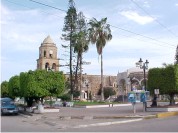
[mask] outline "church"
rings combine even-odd
[[[49,36],[47,36],[43,41],[40,46],[39,49],[39,57],[37,60],[37,69],[45,70],[50,71],[59,71],[60,69],[60,64],[58,56],[58,49],[56,45],[53,41],[51,37]],[[98,92],[100,88],[101,79],[100,75],[84,74],[82,74],[83,81],[82,90],[83,96],[82,94],[83,99],[87,99],[87,93],[89,93],[91,94],[93,98],[98,97]],[[113,87],[117,93],[117,87],[116,76],[107,75],[103,75],[104,81],[104,87]],[[70,76],[66,74],[66,78]]]
[[[141,90],[142,89],[144,85],[143,84],[144,79],[143,78],[143,70],[139,68],[135,67],[129,69],[124,72],[123,72],[116,74],[118,76],[104,75],[103,74],[104,82],[103,86],[106,87],[113,87],[113,88],[116,92],[116,97],[120,95],[124,95],[127,96],[127,93],[133,89]],[[50,71],[59,71],[60,69],[60,64],[58,56],[58,49],[56,45],[50,36],[47,36],[43,41],[40,46],[39,49],[39,57],[37,60],[37,69],[40,69]],[[94,97],[93,98],[97,97],[99,89],[100,89],[100,81],[101,83],[100,75],[84,74],[82,74],[83,81],[82,88],[83,98],[86,99],[87,99],[87,93],[92,93],[90,94]],[[70,76],[66,74],[66,78],[68,78]],[[146,78],[147,76],[147,70],[146,72]]]

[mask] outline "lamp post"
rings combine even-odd
[[[147,88],[146,88],[146,74],[145,74],[146,69],[148,69],[148,64],[149,64],[148,60],[146,60],[145,62],[142,61],[142,58],[140,58],[140,60],[136,63],[137,67],[140,67],[140,69],[143,69],[143,73],[144,73],[144,89],[145,89],[145,91],[147,91]],[[143,112],[145,112],[147,107],[147,102],[146,101],[145,102],[143,102]],[[145,92],[145,93],[147,93]],[[146,94],[145,94],[146,95]]]
[[[140,67],[140,69],[143,69],[144,77],[144,87],[145,91],[147,91],[146,84],[146,76],[145,72],[147,68],[148,70],[148,65],[149,63],[147,59],[144,63],[142,60],[142,58],[140,58],[140,60],[136,63],[137,67]]]

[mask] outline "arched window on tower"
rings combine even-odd
[[[56,64],[54,62],[52,65],[52,70],[54,70],[55,72],[56,68]]]
[[[50,68],[48,61],[45,65],[45,70],[47,70],[47,72]]]
[[[49,57],[52,58],[53,58],[53,51],[51,49],[49,52]]]
[[[46,57],[46,51],[44,51],[44,57]]]

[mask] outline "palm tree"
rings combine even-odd
[[[101,56],[101,100],[104,101],[104,97],[103,80],[103,59],[102,52],[103,54],[103,49],[105,46],[107,41],[111,40],[112,38],[110,27],[110,25],[105,23],[108,21],[107,20],[107,18],[103,18],[99,21],[97,21],[94,17],[91,21],[90,19],[89,26],[90,26],[89,30],[88,28],[90,41],[91,43],[96,45],[98,55]]]

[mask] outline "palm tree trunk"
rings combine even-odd
[[[81,54],[80,61],[80,100],[82,100],[82,56]]]
[[[101,52],[101,101],[104,101],[104,95],[103,82],[103,56]]]
[[[77,91],[78,89],[78,69],[79,65],[80,55],[78,53],[77,58],[77,63],[75,73],[75,79],[74,86]]]

